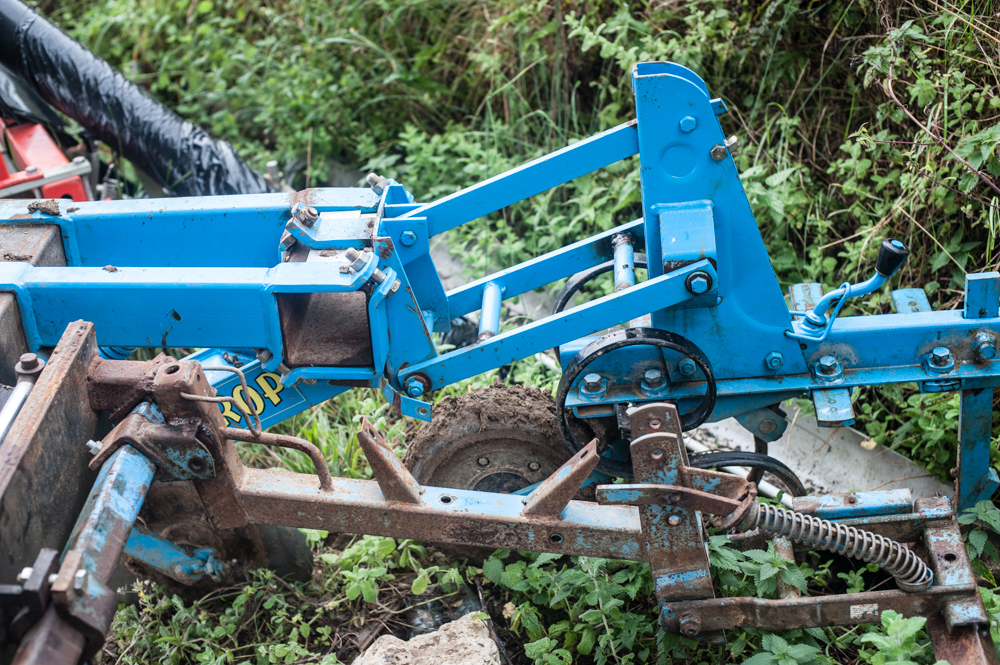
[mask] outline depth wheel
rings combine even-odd
[[[421,485],[501,493],[511,493],[543,481],[573,455],[563,444],[556,418],[555,403],[551,397],[534,388],[496,384],[483,389],[446,400],[435,407],[432,421],[423,426],[406,451],[404,462]]]
[[[448,399],[435,407],[432,421],[424,425],[409,445],[403,460],[421,485],[436,487],[503,493],[511,493],[545,480],[573,455],[563,444],[556,416],[555,403],[551,396],[537,389],[514,385],[495,384],[486,388]],[[492,553],[492,549],[465,545],[436,544],[437,549],[455,558],[482,561]],[[591,486],[580,491],[575,498],[593,501],[595,487]]]

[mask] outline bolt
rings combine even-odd
[[[671,526],[678,526],[681,522],[681,517],[677,515],[671,515],[668,519],[668,524]]]
[[[77,156],[73,158],[72,162],[75,164],[79,165],[83,164],[87,162],[86,158],[83,156]]]
[[[355,248],[352,247],[345,250],[344,255],[346,259],[350,262],[350,268],[357,272],[363,269],[368,260],[368,256],[367,252],[362,252]]]
[[[980,358],[984,360],[992,360],[996,355],[996,343],[992,336],[985,332],[979,332],[975,339],[975,349]]]
[[[584,392],[593,393],[597,393],[602,392],[604,388],[603,383],[603,379],[600,374],[594,373],[589,373],[583,377],[584,386],[583,384]]]
[[[482,467],[485,467],[489,465],[490,461],[487,457],[479,457],[477,461],[478,465]]]
[[[405,230],[400,236],[400,241],[402,245],[408,247],[412,246],[416,243],[417,239],[416,233],[410,230]]]
[[[775,432],[777,428],[777,423],[772,419],[764,419],[758,424],[758,428],[759,432],[766,435],[771,434]]]
[[[75,574],[73,588],[76,595],[82,596],[86,591],[89,575],[87,569],[78,569]]]
[[[39,366],[39,361],[37,355],[33,353],[24,353],[20,358],[20,364],[23,371],[30,371],[35,369]]]
[[[951,354],[948,348],[943,346],[939,346],[934,348],[931,352],[930,360],[932,364],[938,367],[943,367],[948,365],[951,359]]]
[[[819,359],[818,364],[819,373],[828,376],[837,374],[838,362],[836,358],[832,356],[824,356]]]
[[[850,504],[856,504],[857,502],[857,498],[852,492],[847,498],[847,502]]]
[[[313,206],[308,206],[301,202],[297,202],[292,209],[292,216],[299,222],[305,226],[311,228],[319,217],[319,212]]]
[[[685,376],[692,376],[695,372],[697,368],[696,364],[692,359],[688,358],[684,358],[679,361],[678,368],[681,374]]]
[[[710,151],[710,155],[714,161],[719,161],[725,159],[728,153],[726,146],[722,144],[718,144],[713,147]]]
[[[58,574],[56,573],[51,573],[47,579],[47,582],[50,587],[51,586],[55,583],[58,578]]]
[[[388,181],[383,177],[375,173],[369,173],[366,177],[366,182],[371,188],[374,193],[378,195],[382,194]]]
[[[26,173],[33,174],[37,173],[38,171],[38,167],[33,165],[29,165],[24,169]]]
[[[779,369],[783,364],[783,355],[779,352],[773,351],[766,355],[765,362],[766,366],[770,369],[775,370]]]
[[[657,369],[649,369],[644,372],[642,383],[643,387],[650,389],[656,389],[662,387],[664,383],[664,377],[662,372]]]
[[[712,279],[710,275],[703,271],[697,271],[688,275],[685,281],[685,285],[688,291],[695,295],[700,295],[707,292],[712,286]]]
[[[740,142],[737,136],[733,135],[726,139],[725,146],[729,153],[733,155],[737,154],[740,148]]]
[[[537,462],[530,462],[528,466],[531,471],[536,472],[540,470],[540,466],[542,466]]]
[[[386,276],[381,270],[376,268],[372,275],[372,279],[377,283],[380,284],[384,282],[386,278]]]
[[[17,576],[16,581],[20,584],[26,583],[33,573],[33,568],[29,566],[30,567],[24,567]]]
[[[694,130],[697,126],[697,119],[692,116],[686,116],[680,120],[679,125],[681,132],[689,133]]]
[[[86,444],[87,449],[91,454],[96,456],[100,451],[102,447],[102,443],[94,440],[89,440]]]
[[[269,350],[264,349],[257,351],[256,355],[259,361],[263,364],[267,363],[273,356]]]
[[[421,396],[424,392],[424,386],[422,382],[415,378],[409,378],[405,384],[406,391],[409,396],[416,398]]]
[[[691,613],[686,613],[681,616],[679,624],[681,632],[688,637],[693,637],[698,635],[701,631],[701,627],[702,623],[700,617]]]

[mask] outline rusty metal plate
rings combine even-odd
[[[13,580],[22,568],[31,564],[41,547],[62,550],[96,477],[87,467],[90,456],[84,443],[94,436],[97,415],[91,410],[87,392],[87,375],[91,360],[98,353],[93,323],[78,321],[68,326],[0,448],[0,581]]]
[[[344,367],[368,367],[374,364],[367,301],[369,296],[363,291],[341,293],[277,294],[285,361],[289,367],[333,366]]]

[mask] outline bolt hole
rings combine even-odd
[[[179,371],[180,368],[179,365],[174,364],[176,365],[171,365],[165,368],[165,373],[169,375],[170,374],[174,374]]]
[[[952,562],[956,561],[958,557],[953,553],[949,552],[944,555],[944,557],[945,561]]]
[[[439,498],[440,503],[447,505],[452,503],[455,499],[455,497],[448,495],[441,495]]]
[[[660,429],[662,425],[660,421],[658,420],[651,420],[648,425],[650,429],[654,429],[655,430]]]
[[[651,456],[653,459],[658,460],[662,458],[664,454],[662,450],[657,449],[657,450],[652,451]]]
[[[550,542],[554,544],[561,544],[564,540],[562,535],[558,533],[552,533],[550,536]]]
[[[205,468],[205,464],[204,460],[198,457],[192,457],[188,463],[188,467],[192,472],[197,473],[201,472]]]

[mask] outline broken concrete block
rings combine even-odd
[[[479,613],[473,613],[441,626],[437,631],[415,637],[406,642],[390,635],[385,635],[379,638],[360,656],[354,661],[354,665],[500,665],[499,651],[484,621],[478,617]]]

